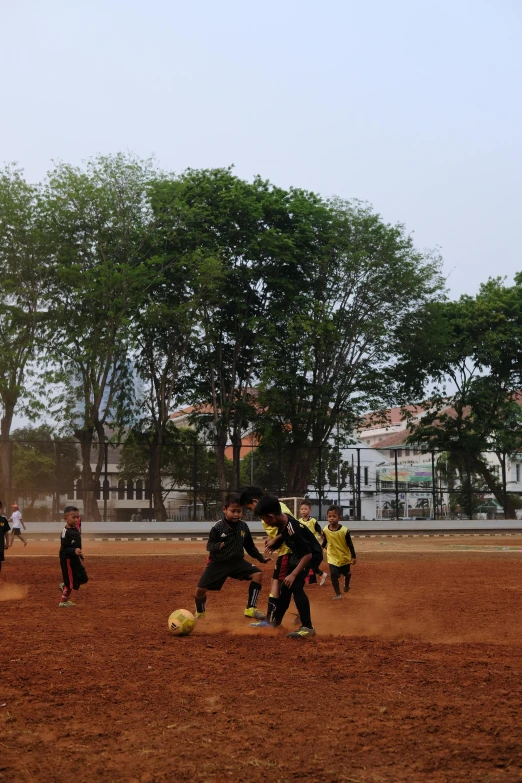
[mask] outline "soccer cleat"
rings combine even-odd
[[[345,583],[344,586],[344,592],[346,593],[350,591],[350,587],[349,583]]]
[[[69,600],[65,601],[63,601],[59,603],[59,607],[72,607],[77,605],[73,602]]]
[[[252,623],[249,624],[250,627],[257,628],[276,628],[275,623],[271,622],[267,620],[260,620],[260,621]]]
[[[59,584],[59,588],[60,592],[63,592],[64,587],[64,583],[63,582]]]
[[[266,619],[266,615],[259,611],[253,607],[249,607],[251,608],[246,608],[244,612],[244,616],[250,618],[261,621]]]
[[[321,585],[319,586],[324,586],[329,576],[327,572],[323,572],[319,583]]]
[[[194,618],[197,619],[202,619],[206,617],[206,611],[202,612],[197,612],[197,610],[194,614]]]
[[[303,639],[315,636],[316,632],[314,628],[309,628],[302,626],[298,630],[287,634],[287,638],[296,638]]]
[[[336,594],[333,598],[333,600],[340,600],[342,599],[342,595],[340,594]]]

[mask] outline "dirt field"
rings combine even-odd
[[[220,594],[210,595],[207,617],[187,639],[169,637],[165,622],[173,608],[193,608],[192,593],[205,559],[200,546],[188,544],[85,544],[90,582],[76,594],[76,609],[58,609],[60,572],[54,545],[32,543],[8,552],[0,588],[0,647],[4,672],[0,681],[0,779],[1,783],[129,781],[144,783],[169,783],[173,781],[244,782],[308,781],[361,783],[522,781],[522,731],[520,713],[522,690],[522,541],[509,539],[355,541],[360,557],[354,569],[353,590],[339,602],[333,602],[331,586],[309,588],[317,639],[307,642],[291,641],[272,632],[256,633],[242,616],[246,595],[245,583],[228,583]],[[267,577],[260,604],[264,608],[268,592]]]

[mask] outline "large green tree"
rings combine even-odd
[[[0,488],[4,502],[8,501],[6,495],[10,482],[10,434],[15,411],[28,413],[31,403],[34,411],[36,401],[30,379],[34,366],[43,318],[43,290],[47,276],[46,249],[39,213],[38,189],[27,182],[22,171],[11,165],[0,170],[0,409]]]
[[[519,502],[509,491],[507,468],[509,455],[522,449],[522,411],[521,407],[522,365],[522,275],[517,275],[514,285],[508,286],[500,279],[491,279],[481,287],[476,297],[462,296],[458,301],[438,303],[427,308],[415,330],[408,329],[400,364],[406,394],[426,395],[427,401],[422,404],[424,412],[419,422],[410,421],[411,440],[449,454],[451,463],[458,476],[458,484],[463,495],[487,491],[494,495],[508,517],[514,517]],[[487,456],[493,452],[498,459],[499,471]],[[470,497],[468,513],[474,507]]]
[[[273,272],[269,287],[270,307],[269,332],[263,343],[261,362],[261,411],[258,428],[263,438],[284,451],[289,457],[287,492],[301,496],[306,490],[320,449],[324,449],[339,432],[348,441],[363,412],[377,408],[394,400],[394,390],[389,377],[396,360],[402,323],[440,295],[439,259],[435,255],[418,252],[402,225],[388,225],[368,207],[357,202],[323,201],[318,197],[296,191],[292,193],[292,208],[289,222],[284,228],[289,244],[286,263],[279,263]]]
[[[52,328],[48,333],[47,356],[56,370],[53,377],[58,389],[53,400],[53,409],[64,430],[73,434],[80,443],[84,513],[87,519],[100,520],[96,496],[103,464],[104,446],[110,429],[122,422],[132,409],[132,400],[135,390],[135,375],[130,352],[130,328],[133,317],[140,310],[154,271],[148,264],[150,236],[154,229],[149,206],[148,189],[155,173],[149,162],[120,154],[91,160],[82,168],[60,164],[48,176],[43,193],[46,223],[53,245],[53,283],[48,295],[49,307],[52,314]]]

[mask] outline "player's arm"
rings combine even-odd
[[[314,525],[314,527],[315,533],[319,536],[323,535],[322,534],[322,529],[317,521],[316,521]]]
[[[210,529],[209,537],[207,543],[207,551],[210,553],[217,553],[222,547],[224,542],[219,537],[218,531],[216,529],[216,525]]]
[[[265,563],[269,562],[270,558],[265,558],[257,548],[253,540],[250,530],[248,529],[245,535],[243,542],[244,548],[250,556],[256,559],[261,563]]]
[[[323,549],[327,549],[327,539],[325,534],[323,530],[322,533],[322,538],[321,542],[320,542]]]
[[[269,539],[265,544],[265,549],[270,551],[274,551],[278,549],[281,545],[283,541],[283,537],[282,534],[278,534],[275,538]]]
[[[352,562],[354,565],[356,562],[356,555],[354,547],[349,531],[348,530],[345,537],[346,543],[350,551]]]

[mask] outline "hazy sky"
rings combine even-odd
[[[329,195],[369,200],[387,221],[401,221],[414,233],[418,247],[441,247],[451,294],[472,293],[491,275],[512,275],[521,268],[520,253],[522,105],[521,101],[522,1],[516,0],[249,0],[0,0],[0,67],[3,74],[0,160],[17,161],[34,181],[43,177],[53,158],[77,163],[94,154],[130,150],[142,156],[155,155],[160,165],[179,172],[188,167],[236,166],[237,174],[249,178],[258,173],[281,186],[295,185]]]

